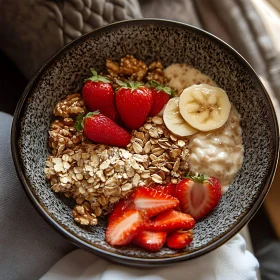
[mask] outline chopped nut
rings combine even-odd
[[[92,226],[97,225],[98,221],[95,214],[91,212],[91,208],[88,202],[83,203],[85,204],[80,205],[76,205],[72,211],[72,212],[75,222],[79,223],[82,225],[88,225]]]

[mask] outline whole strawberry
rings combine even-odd
[[[84,100],[90,111],[94,111],[99,110],[100,113],[106,116],[115,121],[119,120],[118,119],[118,113],[116,109],[115,101],[115,97],[114,90],[111,83],[109,79],[103,76],[98,75],[96,71],[92,67],[90,70],[92,74],[91,78],[87,78],[85,83],[82,89],[82,93]]]
[[[169,100],[173,93],[171,88],[165,86],[155,82],[156,81],[151,81],[149,82],[150,88],[152,93],[153,101],[150,113],[150,116],[155,116],[160,113],[160,112],[164,107]]]
[[[84,117],[82,121],[81,126],[79,126],[79,119],[75,125],[75,128],[79,130],[79,129],[83,128],[85,135],[91,140],[96,143],[104,144],[113,146],[122,147],[126,147],[130,142],[131,137],[129,133],[110,119],[97,111],[89,113]]]
[[[123,122],[128,128],[133,129],[137,129],[144,124],[150,112],[152,104],[152,95],[151,90],[143,85],[142,83],[130,81],[126,83],[118,81],[118,82],[121,87],[117,90],[116,95],[116,105],[119,113]]]

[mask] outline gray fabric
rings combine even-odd
[[[15,279],[27,280],[37,279],[42,275],[57,261],[66,254],[76,248],[53,228],[41,217],[27,197],[17,177],[11,156],[10,145],[10,130],[12,119],[10,115],[0,112],[0,207],[0,223],[1,227],[0,232],[0,280],[17,280]]]
[[[116,21],[141,17],[140,9],[137,0],[74,0],[62,1],[40,0],[0,0],[0,38],[0,47],[5,53],[9,55],[26,77],[30,78],[39,67],[57,51],[67,43],[80,36],[94,29]]]

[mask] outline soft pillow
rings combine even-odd
[[[85,33],[89,32],[96,28],[103,26],[116,21],[141,17],[141,11],[137,0],[70,0],[66,1],[52,0],[0,0],[0,48],[12,59],[27,78],[31,78],[35,71],[58,50],[66,44]]]

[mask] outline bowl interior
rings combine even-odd
[[[204,32],[184,24],[157,20],[138,20],[119,23],[95,31],[73,42],[58,53],[44,66],[29,84],[16,112],[13,129],[13,153],[19,175],[28,192],[45,216],[63,232],[74,241],[85,247],[105,256],[121,262],[129,261],[135,264],[157,264],[195,257],[211,250],[226,241],[246,223],[260,205],[268,189],[273,176],[278,156],[278,127],[273,107],[264,89],[252,69],[236,52],[216,38]],[[82,228],[73,221],[71,213],[71,202],[51,191],[49,183],[45,179],[44,168],[48,150],[47,143],[49,126],[51,122],[52,110],[57,101],[81,88],[83,80],[88,76],[90,66],[99,71],[104,70],[106,59],[118,60],[128,53],[149,63],[158,59],[166,66],[175,63],[188,63],[208,75],[228,93],[230,100],[236,107],[242,118],[243,143],[245,151],[243,166],[236,178],[212,214],[197,224],[194,229],[195,235],[193,243],[186,249],[178,253],[167,248],[157,253],[150,253],[132,247],[112,248],[104,240],[105,219],[97,226],[89,228]]]

